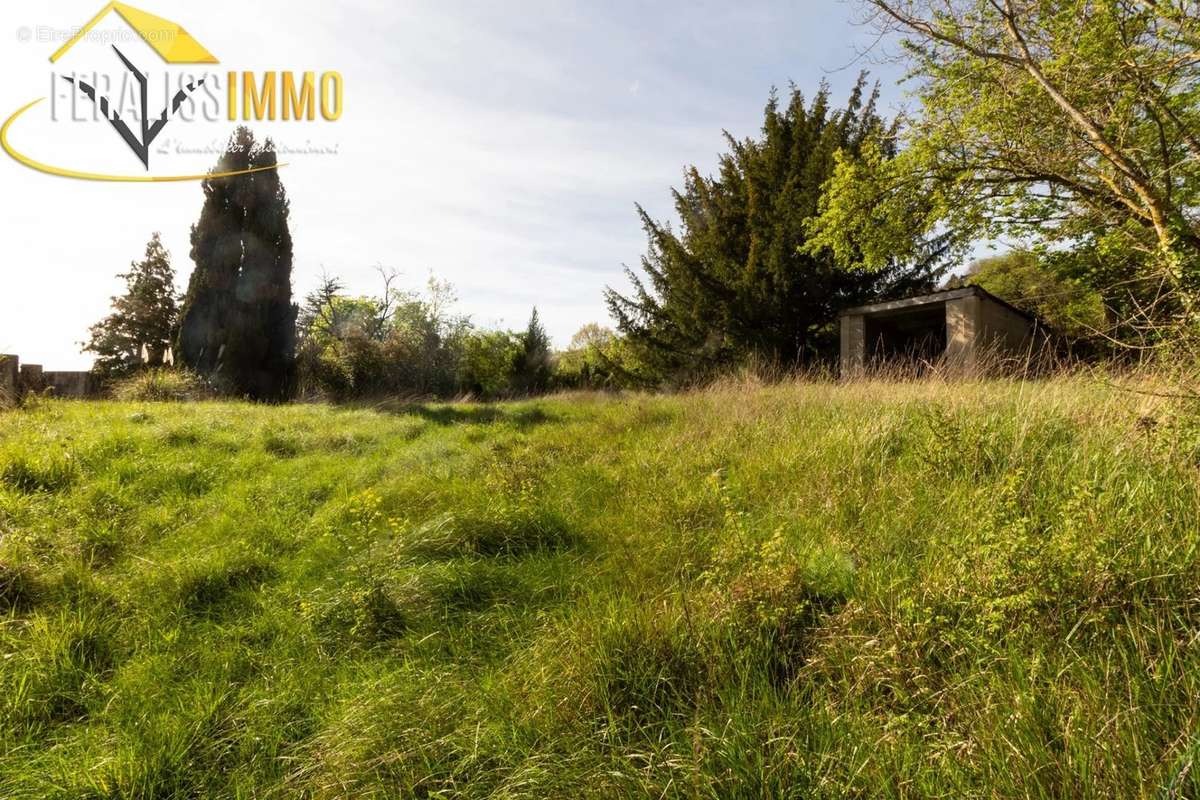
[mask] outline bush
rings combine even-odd
[[[602,389],[611,390],[635,387],[654,383],[643,374],[645,370],[639,363],[627,339],[595,323],[590,323],[575,334],[568,349],[557,356],[552,386],[559,389]]]
[[[380,297],[347,297],[337,278],[326,278],[322,286],[307,297],[298,319],[297,371],[300,395],[342,401],[381,395],[423,396],[449,396],[457,390],[457,373],[462,342],[470,329],[469,319],[450,312],[455,300],[452,287],[431,279],[424,294],[400,291],[391,287],[396,274],[384,272],[384,294]]]
[[[202,378],[186,370],[162,369],[149,369],[116,384],[113,391],[116,398],[123,401],[138,402],[186,402],[208,399],[214,396],[213,390]]]
[[[464,390],[481,398],[493,398],[505,396],[513,392],[514,367],[524,355],[523,344],[520,336],[507,331],[475,331],[466,339],[460,369],[460,383]]]

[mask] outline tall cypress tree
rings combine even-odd
[[[289,228],[289,202],[275,168],[236,176],[206,179],[203,183],[205,201],[199,221],[191,228],[192,258],[195,264],[181,313],[179,351],[182,362],[212,380],[222,390],[260,400],[283,400],[291,388],[294,358],[296,306],[291,302],[292,241]],[[241,127],[234,133],[214,172],[222,173],[276,166],[276,155],[271,140],[258,144],[250,130]]]
[[[833,173],[837,151],[857,152],[871,139],[895,154],[895,123],[887,124],[876,111],[877,92],[867,95],[865,75],[860,78],[843,110],[830,109],[828,86],[823,86],[809,106],[794,87],[784,107],[773,92],[766,108],[761,138],[737,140],[726,134],[729,152],[721,156],[717,177],[705,177],[693,166],[686,171],[683,191],[673,191],[680,230],[651,219],[639,205],[638,211],[650,242],[642,263],[645,279],[626,269],[634,289],[630,296],[608,289],[605,296],[611,313],[644,365],[664,378],[720,369],[753,354],[790,366],[809,362],[829,352],[836,338],[832,325],[840,309],[884,297],[931,289],[943,270],[938,251],[918,264],[897,264],[877,273],[841,270],[831,257],[803,254],[809,220],[816,216],[824,184]]]

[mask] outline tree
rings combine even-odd
[[[465,337],[460,365],[459,382],[464,390],[481,398],[493,398],[507,395],[512,390],[513,367],[524,355],[524,346],[520,336],[508,331],[475,331]]]
[[[1030,250],[1017,249],[997,256],[980,259],[971,264],[965,276],[952,281],[950,285],[977,285],[1000,298],[1043,319],[1055,330],[1073,339],[1090,339],[1110,331],[1104,300],[1101,294],[1065,271],[1066,263]]]
[[[447,396],[457,391],[463,342],[470,330],[470,319],[452,312],[457,299],[451,284],[430,277],[424,293],[397,290],[394,285],[398,273],[380,268],[384,293],[380,296],[347,297],[340,279],[324,275],[318,289],[308,295],[298,316],[299,368],[303,387],[339,399],[375,394],[432,395]],[[514,359],[508,359],[506,370],[510,369]]]
[[[532,311],[527,327],[521,337],[522,351],[514,367],[514,386],[519,390],[529,395],[547,391],[552,373],[552,348],[550,339],[540,321],[536,306]]]
[[[617,337],[613,330],[593,321],[584,325],[573,335],[568,348],[569,351],[580,351],[592,348],[603,348],[609,345]]]
[[[810,106],[795,87],[783,107],[774,92],[766,107],[761,139],[737,140],[726,134],[729,152],[721,156],[717,177],[703,177],[694,166],[686,170],[683,190],[673,192],[681,230],[652,220],[639,205],[638,212],[650,242],[642,264],[645,280],[626,269],[634,291],[626,296],[608,288],[605,299],[618,327],[648,369],[663,377],[712,371],[754,354],[790,366],[828,354],[834,339],[832,324],[842,308],[882,298],[931,289],[942,270],[943,250],[935,246],[903,263],[891,258],[882,270],[841,269],[832,254],[806,252],[807,222],[816,215],[824,184],[832,174],[839,151],[857,154],[870,145],[886,159],[895,155],[894,125],[886,123],[876,111],[877,91],[868,95],[863,75],[842,110],[830,110],[828,86],[822,86]]]
[[[159,234],[155,232],[147,245],[142,261],[132,263],[129,272],[118,275],[126,284],[125,295],[112,298],[112,313],[90,328],[90,338],[83,351],[97,354],[93,369],[102,376],[112,378],[125,376],[143,366],[161,366],[169,350],[177,321],[177,293],[169,254],[163,246]]]
[[[340,303],[345,287],[339,278],[323,273],[319,287],[308,294],[298,312],[297,321],[297,337],[301,347],[308,341],[322,339],[332,336],[341,328],[344,322],[341,317]]]
[[[556,387],[572,389],[612,389],[640,385],[636,364],[631,361],[625,341],[612,330],[597,323],[587,323],[572,338],[567,351],[558,354],[554,371],[553,382]]]
[[[910,232],[950,229],[959,239],[1010,234],[1032,244],[1045,243],[1107,254],[1123,253],[1127,262],[1141,261],[1143,282],[1165,281],[1175,294],[1175,313],[1190,311],[1200,278],[1200,91],[1200,14],[1189,0],[862,0],[882,34],[900,34],[922,111],[908,131],[903,156],[886,165],[844,157],[814,235],[847,266],[878,266],[879,255],[901,252],[915,241]],[[850,255],[852,245],[875,259],[857,260]]]
[[[471,330],[470,317],[451,312],[458,299],[453,287],[447,282],[437,280],[431,276],[426,284],[424,294],[413,293],[406,296],[397,306],[384,347],[393,382],[419,394],[450,395],[458,389],[458,369],[464,342]]]
[[[257,399],[275,401],[285,399],[291,387],[295,349],[295,325],[298,310],[291,300],[292,241],[289,228],[289,203],[275,167],[277,163],[273,142],[258,143],[249,129],[239,127],[214,171],[245,173],[229,177],[210,177],[202,183],[205,199],[199,222],[191,228],[192,258],[195,264],[181,314],[179,349],[182,362],[211,380],[221,390]]]

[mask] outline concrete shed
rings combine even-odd
[[[943,359],[952,367],[969,371],[979,367],[982,354],[1018,356],[1026,354],[1044,331],[1037,318],[1012,306],[979,287],[969,286],[911,298],[877,303],[848,309],[840,315],[840,359],[842,375],[851,376],[868,367],[899,361],[934,362]]]
[[[0,354],[0,405],[6,402],[15,401],[18,395],[19,383],[19,359],[16,355]]]

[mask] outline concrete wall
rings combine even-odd
[[[947,337],[946,359],[948,366],[956,370],[971,371],[977,367],[978,344],[981,330],[981,298],[977,296],[968,296],[945,302]]]
[[[48,390],[55,397],[82,399],[100,396],[101,386],[93,373],[77,371],[44,371],[41,365],[31,364],[21,364],[18,355],[0,354],[0,404],[17,400],[26,393],[41,393]]]
[[[6,354],[0,354],[0,405],[7,403],[15,402],[18,395],[19,359],[16,355]]]
[[[947,299],[926,301],[919,299],[892,301],[858,308],[840,318],[841,330],[841,372],[844,377],[851,377],[862,372],[866,364],[866,334],[871,319],[878,315],[894,314],[905,309],[924,308],[936,309],[938,304],[944,306],[946,329],[945,365],[954,371],[971,372],[991,366],[997,357],[1023,358],[1035,343],[1038,328],[1034,321],[980,291],[954,290]]]
[[[45,387],[43,373],[43,366],[34,364],[21,364],[19,376],[19,394],[31,393],[40,393]]]
[[[986,350],[994,350],[999,353],[1017,356],[1026,353],[1031,345],[1034,332],[1034,324],[1026,317],[1004,305],[985,299],[981,305],[982,337],[978,345]]]
[[[995,359],[1021,358],[1029,352],[1036,329],[1034,321],[1005,305],[985,296],[971,296],[946,301],[947,335],[947,363],[953,367],[969,371],[990,365],[995,366]]]
[[[80,399],[96,396],[100,391],[92,372],[68,371],[52,371],[43,373],[43,381],[46,387],[51,389],[54,397]]]
[[[865,365],[866,345],[866,334],[865,317],[861,315],[849,315],[841,317],[840,346],[840,359],[841,373],[843,377],[850,377],[862,372]]]

